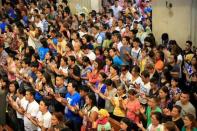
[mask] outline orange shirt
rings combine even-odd
[[[128,118],[134,122],[135,123],[139,122],[139,116],[135,113],[138,112],[141,106],[140,107],[140,102],[137,100],[136,100],[133,102],[132,102],[128,100],[126,107],[127,109],[126,115],[127,117]]]
[[[164,62],[162,60],[158,60],[155,64],[155,69],[159,72],[161,72],[163,70],[164,66]]]

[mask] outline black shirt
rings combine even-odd
[[[184,123],[182,119],[182,118],[177,119],[179,120],[173,121],[175,124],[179,129],[180,131],[184,125]]]

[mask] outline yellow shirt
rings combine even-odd
[[[113,113],[115,116],[124,117],[125,117],[125,111],[124,110],[120,108],[119,97],[117,96],[115,97],[114,98],[114,103],[115,105]],[[122,97],[124,101],[124,96],[126,99],[126,95],[123,95]]]
[[[140,70],[141,72],[144,71],[147,61],[147,58],[145,58],[141,60],[140,63]]]

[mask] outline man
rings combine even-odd
[[[99,27],[98,26],[94,26],[93,28],[92,26],[92,30],[93,34],[96,44],[94,45],[95,47],[100,46],[101,46],[103,42],[103,38],[102,37],[100,34]]]
[[[80,99],[80,94],[75,90],[77,86],[77,83],[75,81],[71,81],[70,83],[69,81],[67,88],[68,92],[65,96],[65,98],[61,97],[57,95],[56,95],[55,99],[61,103],[61,104],[65,106],[65,116],[67,120],[71,122],[71,126],[73,130],[74,131],[79,131],[81,126],[81,120],[80,116],[76,114],[76,106],[79,105],[80,101],[81,97]]]
[[[120,77],[121,83],[123,83],[127,89],[128,91],[129,83],[131,80],[132,76],[130,72],[129,71],[129,66],[127,65],[122,65],[121,69],[121,73]]]
[[[24,88],[20,88],[18,89],[17,90],[17,97],[16,101],[12,100],[11,104],[14,110],[16,110],[16,112],[18,123],[18,128],[20,131],[24,131],[24,120],[23,122],[25,110],[27,106],[28,102],[25,97],[25,94],[26,92]]]
[[[67,92],[67,90],[64,84],[64,77],[65,76],[60,75],[56,76],[55,90],[54,94],[52,90],[51,94],[53,95],[57,94],[61,96],[62,97],[64,97]],[[54,102],[54,107],[56,112],[64,112],[64,108],[65,108],[62,104],[57,101]]]
[[[36,15],[35,18],[34,23],[35,21],[35,26],[41,29],[42,32],[44,32],[44,26],[42,22],[41,17],[40,15]]]
[[[177,56],[173,54],[171,54],[168,61],[169,61],[169,65],[167,66],[169,71],[170,71],[171,76],[174,78],[179,78],[180,71],[180,67],[177,63]]]
[[[118,31],[119,31],[122,36],[123,34],[125,31],[125,29],[123,19],[119,19],[118,22],[118,26],[114,29]]]
[[[149,70],[144,70],[141,74],[142,81],[143,81],[140,86],[140,94],[139,99],[141,104],[146,105],[147,104],[147,100],[146,96],[150,95],[149,94],[150,88],[151,90],[150,79],[150,75],[148,71]]]
[[[36,126],[37,126],[37,131],[47,131],[47,129],[51,127],[51,118],[52,116],[50,112],[48,111],[49,103],[47,100],[44,99],[40,101],[39,107],[39,111],[37,115],[36,114],[36,118],[32,117],[30,117],[30,121]]]
[[[189,100],[190,96],[188,92],[182,92],[180,98],[180,100],[176,102],[175,106],[176,105],[180,105],[178,106],[182,107],[181,116],[185,116],[183,115],[190,113],[188,114],[192,114],[196,119],[196,110]]]
[[[112,35],[113,47],[119,51],[120,53],[120,50],[123,45],[121,41],[121,33],[120,35],[119,31],[115,31],[111,34],[114,34]]]
[[[117,20],[118,19],[119,19],[120,16],[119,15],[122,10],[122,8],[123,7],[119,6],[119,0],[115,0],[115,2],[113,6],[111,6],[111,9],[113,10],[113,14]]]
[[[111,48],[109,51],[109,55],[113,58],[113,64],[119,67],[120,70],[121,66],[122,64],[123,66],[123,62],[122,61],[119,57],[118,55],[117,57],[116,50],[115,48]]]
[[[75,61],[76,61],[75,57],[73,56],[69,56],[68,60],[69,70],[68,82],[73,80],[77,82],[78,85],[81,85],[81,71],[79,67],[76,63]]]
[[[177,105],[175,105],[172,110],[171,112],[172,120],[178,128],[180,130],[181,130],[184,124],[184,123],[181,117],[181,110],[182,110],[181,106]]]
[[[37,130],[37,128],[32,122],[30,119],[33,117],[37,117],[36,116],[39,110],[39,104],[35,101],[34,97],[35,95],[35,91],[32,89],[30,89],[26,91],[26,99],[28,102],[26,109],[25,109],[26,111],[24,115],[24,127],[26,131],[33,131]]]
[[[158,80],[157,78],[153,77],[150,79],[150,84],[151,90],[150,88],[149,95],[147,96],[152,97],[157,97],[159,93]]]
[[[193,54],[191,47],[192,49],[192,41],[188,41],[190,40],[186,41],[186,43],[184,53],[185,57],[190,54]]]
[[[85,103],[85,98],[90,90],[89,89],[86,85],[84,85],[80,88],[79,89],[80,97],[81,97],[79,105],[79,109],[82,109],[84,107]]]
[[[4,49],[4,47],[3,38],[0,38],[0,66],[4,66],[3,67],[7,64],[7,60],[8,54],[7,53]]]
[[[95,60],[96,58],[96,57],[95,53],[91,50],[89,49],[87,45],[84,45],[83,48],[84,55],[88,57],[90,60],[92,64]]]

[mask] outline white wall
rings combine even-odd
[[[192,4],[192,0],[154,0],[153,5],[153,33],[155,34],[158,44],[160,44],[161,40],[161,34],[165,32],[169,34],[170,39],[175,39],[180,46],[183,47],[184,47],[185,43],[185,41],[191,39],[191,29],[195,27],[191,27],[191,16],[192,8],[191,10]],[[172,5],[173,5],[171,9],[168,9],[166,6],[166,1],[172,3]]]
[[[71,11],[75,13],[76,13],[76,6],[77,4],[81,6],[82,7],[86,7],[89,11],[94,10],[99,11],[99,10],[101,6],[101,0],[71,0],[70,4],[69,4],[71,8]]]

